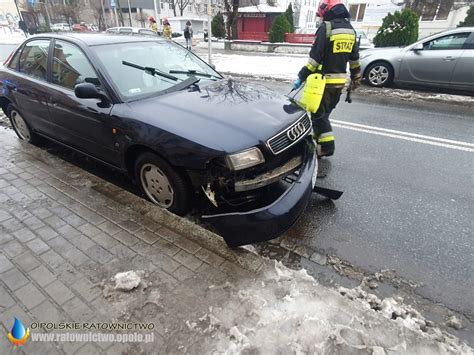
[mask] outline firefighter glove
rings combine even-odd
[[[302,83],[302,82],[299,78],[297,79],[293,82],[293,90],[295,90],[299,89]]]

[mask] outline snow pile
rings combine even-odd
[[[213,62],[216,66],[217,70],[222,72],[235,74],[248,75],[256,77],[268,77],[281,79],[294,80],[302,66],[304,66],[307,62],[307,56],[286,56],[274,55],[270,56],[256,55],[247,55],[225,54],[217,53],[212,56]]]
[[[435,94],[424,92],[418,92],[411,90],[407,90],[388,88],[372,88],[362,87],[357,91],[364,94],[372,94],[390,97],[397,97],[405,101],[415,101],[419,100],[434,101],[444,101],[452,103],[474,103],[474,97],[470,96],[457,95],[445,94]]]
[[[114,289],[124,291],[129,291],[139,286],[143,277],[144,277],[145,273],[142,269],[138,271],[130,271],[117,273],[113,278],[115,282]]]
[[[428,354],[473,353],[472,349],[462,343],[456,338],[441,331],[428,322],[416,311],[394,299],[379,300],[376,296],[368,294],[359,288],[353,290],[341,289],[339,293],[334,290],[321,286],[303,270],[299,271],[290,270],[282,265],[275,262],[275,267],[267,272],[259,280],[238,285],[224,285],[229,291],[228,301],[220,307],[210,308],[209,312],[196,322],[188,322],[188,328],[211,336],[212,341],[207,343],[207,352],[233,354],[248,353],[317,354],[349,353],[378,354],[421,353]]]

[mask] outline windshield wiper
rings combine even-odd
[[[169,73],[174,74],[187,74],[195,76],[199,76],[211,78],[212,77],[221,79],[218,76],[202,72],[199,72],[195,70],[170,70]]]
[[[161,95],[177,91],[182,90],[190,86],[195,84],[201,80],[193,76],[192,76],[187,79],[176,84],[171,87],[166,89],[159,92],[159,95]]]
[[[158,69],[151,67],[145,67],[132,63],[126,61],[122,61],[122,64],[128,66],[145,71],[145,73],[147,73],[153,76],[157,75],[174,81],[177,81],[179,78],[161,71]]]

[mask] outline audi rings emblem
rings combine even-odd
[[[294,141],[298,139],[306,130],[305,125],[301,122],[300,122],[294,126],[287,131],[287,137],[292,141]]]

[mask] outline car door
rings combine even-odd
[[[4,83],[8,90],[10,98],[23,117],[33,130],[44,133],[51,133],[54,129],[50,116],[48,108],[48,97],[44,87],[47,83],[47,73],[50,44],[50,39],[36,39],[27,42],[16,52],[8,67],[8,82]]]
[[[399,81],[421,84],[436,84],[445,86],[449,86],[456,66],[463,52],[463,46],[471,32],[460,32],[441,36],[423,43],[423,49],[416,49],[408,50],[402,60]]]
[[[112,129],[110,125],[110,113],[113,105],[101,105],[97,99],[79,99],[74,92],[74,88],[77,84],[85,82],[92,83],[100,88],[102,87],[96,72],[84,52],[75,44],[65,41],[56,39],[53,44],[51,72],[51,83],[49,87],[49,106],[52,119],[57,127],[53,138],[94,157],[115,165],[119,160],[114,144]]]
[[[464,50],[461,55],[455,68],[451,81],[451,85],[456,88],[474,90],[474,33],[472,31],[470,36],[464,45]]]

